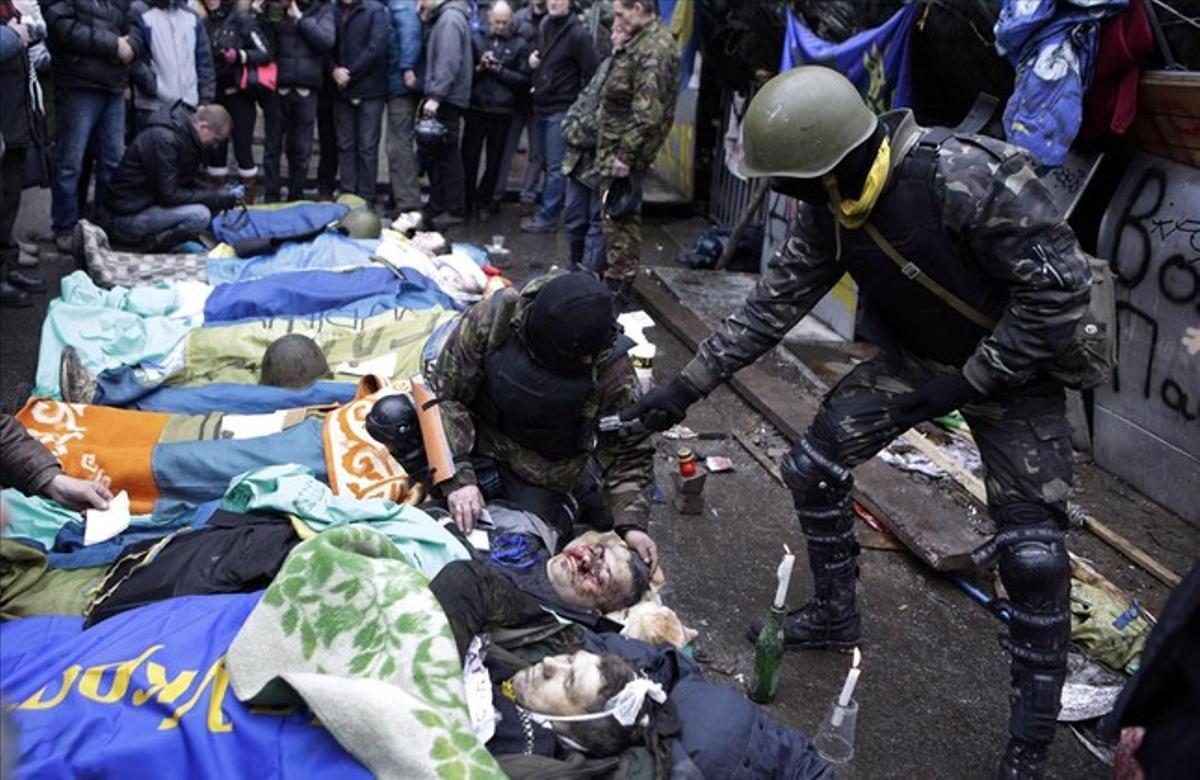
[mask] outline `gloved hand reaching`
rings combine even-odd
[[[227,194],[239,202],[244,199],[246,194],[246,189],[243,184],[235,183],[227,186]]]
[[[979,393],[960,372],[931,380],[912,392],[897,397],[894,418],[901,430],[906,430],[920,422],[943,416],[980,397]]]
[[[626,420],[638,419],[646,429],[653,431],[663,431],[682,421],[686,416],[688,407],[703,398],[703,393],[682,375],[677,375],[666,387],[656,388],[650,391],[635,404],[621,411],[620,418]]]

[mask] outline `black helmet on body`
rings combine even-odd
[[[426,465],[426,456],[415,405],[408,394],[397,394],[384,397],[376,402],[366,417],[365,426],[369,435],[378,442],[386,446],[392,455],[411,476]]]

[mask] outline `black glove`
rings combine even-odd
[[[652,389],[634,405],[621,411],[620,418],[625,421],[638,419],[647,430],[654,431],[663,431],[682,421],[686,416],[688,407],[702,398],[703,394],[684,375],[678,375],[666,387]]]
[[[895,420],[902,430],[906,430],[921,422],[943,416],[980,397],[979,393],[960,372],[931,380],[913,392],[900,396],[896,400]]]

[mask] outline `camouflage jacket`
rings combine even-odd
[[[563,133],[567,146],[562,168],[564,175],[574,177],[587,186],[594,188],[598,186],[599,173],[596,164],[596,154],[600,99],[613,62],[611,55],[601,63],[590,82],[568,110],[563,121]]]
[[[507,288],[469,309],[449,337],[428,378],[441,402],[441,413],[458,472],[454,480],[442,486],[443,493],[477,481],[468,456],[488,457],[511,468],[519,477],[540,486],[569,494],[575,487],[591,456],[595,456],[604,474],[604,483],[616,526],[646,527],[649,517],[649,493],[653,480],[654,447],[649,435],[625,438],[598,432],[593,452],[554,462],[518,444],[491,425],[470,412],[478,393],[483,392],[485,379],[484,355],[502,346],[511,333],[521,333],[531,300],[551,276],[542,276],[531,281],[519,292]],[[594,377],[595,386],[585,405],[584,416],[594,421],[635,403],[640,392],[629,357],[606,362],[603,355],[596,365],[607,366],[603,373]]]
[[[951,136],[937,150],[934,187],[941,199],[941,225],[956,257],[976,265],[983,275],[1007,292],[1007,302],[995,328],[982,338],[961,368],[966,378],[980,392],[987,395],[1033,380],[1046,362],[1063,353],[1073,341],[1075,329],[1088,304],[1091,275],[1086,256],[1023,151],[995,139],[973,136],[970,144]],[[745,302],[704,341],[683,373],[705,393],[773,347],[836,283],[845,270],[838,261],[839,237],[829,218],[818,213],[817,207],[802,203],[785,239]],[[902,131],[919,132],[908,111],[883,116],[891,130],[893,148],[907,148]],[[892,268],[889,260],[880,252],[880,268]]]
[[[598,125],[597,163],[601,171],[608,172],[613,160],[620,159],[636,172],[643,172],[649,169],[672,127],[677,93],[681,76],[679,58],[673,38],[658,19],[643,26],[614,56],[610,72],[601,97]]]

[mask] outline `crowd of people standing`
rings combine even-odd
[[[607,275],[617,293],[636,265],[641,180],[670,128],[680,71],[674,41],[658,17],[657,0],[599,0],[585,13],[568,0],[79,0],[0,0],[0,123],[4,144],[0,246],[0,303],[23,306],[45,283],[18,270],[26,262],[12,233],[22,189],[30,180],[27,152],[48,151],[47,175],[52,193],[50,234],[60,253],[71,252],[73,231],[81,216],[90,215],[117,243],[150,252],[177,244],[222,209],[241,203],[290,201],[311,197],[309,170],[316,149],[316,198],[352,193],[388,212],[420,210],[438,228],[494,217],[506,192],[513,159],[525,140],[529,161],[520,190],[526,232],[553,233],[565,225],[570,235],[571,263]],[[377,186],[386,115],[387,188]],[[421,174],[428,176],[428,199],[422,199]],[[262,134],[261,158],[256,159],[255,132]]]

